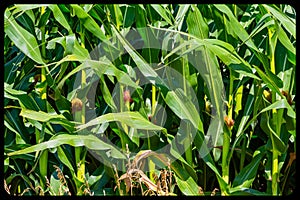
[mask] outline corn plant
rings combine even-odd
[[[8,195],[83,195],[96,196],[157,195],[162,196],[205,195],[261,195],[272,196],[293,194],[295,189],[296,130],[295,85],[296,49],[295,9],[290,5],[280,4],[81,4],[15,4],[6,8],[4,14],[4,186]]]

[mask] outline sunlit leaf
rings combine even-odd
[[[13,17],[11,12],[7,9],[4,14],[5,14],[5,20],[4,25],[5,23],[4,31],[14,43],[23,53],[36,62],[40,64],[44,64],[44,62],[42,58],[36,38],[17,23]]]
[[[140,113],[136,112],[123,112],[119,113],[109,113],[96,118],[92,120],[85,124],[81,125],[77,127],[79,130],[95,125],[101,124],[107,122],[118,121],[126,124],[131,127],[138,129],[149,130],[161,130],[164,128],[153,124],[149,121],[150,120],[144,118]]]
[[[10,153],[9,152],[8,156],[12,156],[17,155],[30,153],[47,149],[58,147],[64,144],[67,144],[76,147],[84,146],[92,150],[111,150],[111,155],[112,157],[124,159],[125,155],[120,152],[114,147],[104,142],[93,135],[77,135],[61,134],[56,136],[55,136],[51,139],[48,141],[40,143],[24,149]]]

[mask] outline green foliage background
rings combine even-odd
[[[296,117],[294,100],[296,95],[295,75],[296,57],[296,12],[290,5],[227,4],[203,4],[195,5],[163,4],[123,5],[111,4],[61,4],[41,5],[17,4],[6,8],[4,15],[4,185],[9,195],[206,195],[288,195],[294,192],[295,187]],[[93,85],[86,81],[87,74],[81,73],[81,90],[74,89],[75,74],[85,67],[89,53],[100,43],[114,37],[120,42],[111,41],[113,45],[123,45],[129,53],[111,62],[105,59],[95,62],[92,66],[100,80],[96,91],[95,102],[97,118],[89,121],[83,113],[89,109],[87,99],[83,96]],[[157,82],[140,87],[132,79],[132,70],[137,67],[148,78],[156,74],[149,64],[162,62],[166,65],[178,71],[192,87],[199,101],[199,114],[188,105],[192,98],[186,90],[167,90]],[[124,37],[129,30],[136,29],[146,45],[151,35],[139,28],[146,27],[186,35],[190,40],[178,42],[182,48],[176,48],[168,52],[152,49],[134,50]],[[197,131],[192,144],[181,143],[188,150],[177,160],[169,164],[166,157],[153,153],[156,149],[170,143],[178,131],[188,132],[194,127]],[[211,153],[203,158],[199,158],[199,151],[208,129],[211,118],[211,104],[216,110],[216,115],[222,119],[226,115],[225,123],[213,126],[220,133]],[[113,159],[123,159],[123,167],[125,171],[134,166],[132,162],[141,158],[152,161],[147,163],[150,172],[139,172],[140,182],[132,178],[129,183],[120,178],[124,172],[117,172],[109,161]],[[137,90],[132,95],[132,102],[127,102],[120,96],[121,112],[115,112],[112,91],[117,81],[122,84],[120,94],[129,85]],[[160,112],[155,103],[165,106],[168,117],[164,125],[156,124],[147,117]],[[138,129],[163,132],[148,139],[132,137],[129,131]],[[160,163],[169,174],[168,188],[158,189],[158,179],[163,182],[162,172],[154,168]],[[192,53],[204,67],[196,69],[188,62],[187,53]],[[82,111],[72,114],[72,101],[77,96],[82,102]],[[92,133],[77,136],[78,130],[86,130],[92,124],[101,124]],[[98,130],[102,132],[119,150],[97,135]],[[171,45],[175,42],[170,34],[164,37],[164,43]],[[122,116],[123,111],[137,121],[133,123]],[[185,130],[178,130],[180,120],[186,120]],[[129,151],[138,155],[125,157],[121,152]],[[97,158],[87,150],[98,150]],[[234,124],[226,125],[228,119],[234,119]],[[226,113],[222,113],[222,106],[226,104]],[[114,50],[109,48],[105,50],[107,55]],[[218,95],[224,88],[225,96]],[[172,146],[173,153],[178,147]],[[104,153],[110,148],[111,154]],[[148,98],[152,105],[147,105]],[[119,129],[118,122],[123,128]]]

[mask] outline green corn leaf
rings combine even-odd
[[[33,98],[32,96],[28,96],[26,92],[20,90],[16,90],[12,88],[12,85],[8,85],[7,83],[4,83],[4,97],[9,99],[18,100],[19,103],[22,109],[23,108],[34,110],[40,110],[40,109],[37,103]]]
[[[21,51],[27,56],[39,64],[45,64],[41,56],[40,49],[39,51],[39,46],[35,37],[18,24],[13,17],[11,12],[7,9],[6,8],[4,15],[4,22],[5,26],[4,27],[4,31],[8,36]]]
[[[202,145],[204,141],[204,137],[203,130],[200,131],[198,131],[195,137],[194,142],[198,150],[200,150],[200,149],[204,152],[205,156],[203,159],[204,159],[206,164],[215,172],[221,188],[225,191],[227,190],[227,185],[224,181],[215,165],[213,160],[208,152],[209,152],[209,150],[202,147],[207,145]],[[176,33],[179,33],[186,36],[190,36],[192,38],[196,39],[195,36],[181,32],[162,28],[158,28],[150,26],[152,28],[161,30],[168,31]],[[197,42],[201,43],[204,40],[197,39]],[[190,41],[186,41],[186,42],[190,42],[193,40],[188,40]],[[191,48],[195,47],[192,44]],[[178,49],[180,49],[179,47]],[[174,152],[176,152],[175,150]]]
[[[276,8],[276,6],[264,4],[262,6],[268,11],[270,11],[273,16],[281,22],[285,29],[289,31],[293,36],[296,40],[296,24],[292,21],[284,14]]]
[[[251,188],[235,187],[229,189],[230,195],[235,196],[257,196],[255,197],[260,196],[269,196],[271,195],[265,192],[261,192],[257,190]]]
[[[108,40],[107,39],[105,35],[93,18],[81,7],[79,5],[71,4],[71,5],[74,10],[75,14],[80,20],[84,27],[92,33],[98,38],[102,41]]]
[[[56,44],[57,43],[61,45],[62,45],[65,50],[65,55],[69,55],[73,54],[75,55],[82,60],[89,58],[90,58],[90,56],[88,50],[82,47],[79,43],[75,36],[75,34],[71,34],[66,36],[61,37],[57,37],[51,40],[47,43],[47,48],[50,49],[54,49]],[[64,62],[62,58],[56,65],[57,66],[63,62]],[[53,70],[56,68],[52,69]]]
[[[66,119],[62,114],[58,115],[57,113],[52,113],[52,114],[41,111],[35,111],[26,109],[22,109],[20,115],[26,118],[42,122],[50,122],[54,124],[59,124],[63,126],[65,128],[70,131],[74,131],[76,129],[74,128],[75,124],[74,123]]]
[[[250,47],[256,51],[259,52],[258,48],[256,46],[245,29],[244,29],[227,5],[223,4],[214,4],[214,8],[215,7],[225,15],[229,18],[229,24],[233,32],[244,42]]]
[[[132,58],[143,75],[153,84],[157,84],[166,86],[163,81],[154,70],[144,59],[140,54],[138,54],[136,50],[130,45],[128,41],[126,41],[124,37],[112,26],[112,29],[121,43]]]
[[[260,164],[260,162],[264,155],[264,153],[259,153],[261,154],[256,155],[248,165],[243,168],[235,178],[233,182],[232,187],[234,187],[249,188],[254,180],[257,174],[257,171]]]
[[[125,155],[120,152],[112,146],[102,141],[95,136],[93,135],[77,135],[62,134],[55,136],[51,139],[48,141],[40,143],[24,149],[17,151],[9,153],[8,152],[8,156],[12,156],[17,155],[30,153],[47,149],[54,148],[58,147],[64,144],[67,144],[76,147],[84,146],[89,149],[94,150],[111,150],[111,156],[115,158],[124,159],[126,158]]]
[[[209,38],[208,37],[209,30],[207,24],[202,16],[202,15],[198,8],[194,5],[192,5],[187,18],[188,30],[189,33],[196,36],[201,39]]]
[[[109,113],[98,117],[92,120],[85,124],[78,126],[78,130],[81,130],[86,128],[92,126],[108,122],[116,121],[124,123],[129,126],[137,129],[150,130],[155,130],[159,131],[165,129],[152,123],[147,119],[143,117],[140,113],[136,112],[131,112],[127,111],[129,112],[113,113]]]
[[[41,111],[36,111],[24,109],[22,109],[20,115],[21,116],[31,119],[43,122],[47,122],[51,120],[56,119],[62,120],[66,118],[62,115],[59,115],[55,113],[52,114]]]
[[[209,149],[207,148],[207,144],[205,144],[204,134],[202,132],[202,134],[198,131],[196,135],[195,136],[194,142],[197,149],[202,157],[203,160],[206,164],[215,174],[217,178],[220,185],[221,190],[226,191],[227,191],[228,187],[228,185],[223,179],[217,167],[216,166],[214,161],[212,157],[209,152]],[[202,149],[202,153],[201,151]]]
[[[196,173],[192,167],[179,155],[174,155],[179,159],[171,163],[168,163],[168,158],[170,158],[170,154],[168,156],[163,153],[158,153],[154,151],[150,150],[140,150],[136,155],[133,162],[137,165],[139,165],[139,161],[140,162],[149,158],[158,166],[162,168],[167,166],[170,164],[171,169],[182,179],[186,179],[188,177],[192,178],[193,182],[197,180],[197,176]],[[183,162],[180,166],[179,162],[180,163],[179,161]],[[175,153],[177,153],[176,150]],[[172,147],[171,150],[172,152]]]
[[[176,173],[180,178],[184,178],[185,176],[185,174],[182,174],[182,171],[185,171],[186,174],[186,172],[195,180],[193,181],[197,181],[198,179],[196,172],[192,166],[188,163],[187,162],[180,154],[178,149],[177,149],[175,140],[172,140],[170,144],[171,144],[170,153],[172,155],[167,155],[170,156],[174,156],[177,160],[172,163],[171,166],[171,167]],[[181,163],[181,165],[178,164],[179,160]]]
[[[146,47],[142,49],[142,54],[141,54],[145,60],[150,62],[150,63],[154,62],[158,62],[158,57],[159,51],[156,49],[150,49],[151,46],[159,46],[159,43],[153,31],[153,29],[145,28],[147,27],[147,23],[146,18],[147,20],[147,15],[144,9],[143,10],[140,6],[136,6],[135,14],[136,16],[136,22],[137,30],[141,36],[144,42],[144,47]]]
[[[266,131],[269,135],[271,139],[273,148],[273,150],[279,152],[277,153],[282,154],[286,152],[287,148],[287,146],[277,134],[271,127],[268,119],[266,123],[267,127],[267,131]],[[263,122],[261,119],[261,123]],[[261,126],[263,127],[262,124]]]
[[[264,112],[269,111],[273,109],[279,109],[286,108],[287,110],[287,115],[291,117],[292,118],[296,118],[296,114],[295,112],[288,103],[286,99],[285,98],[280,100],[279,100],[268,106],[261,110],[259,113],[254,116],[253,117],[245,126],[244,130],[246,130],[248,127],[258,116],[259,115]]]
[[[10,111],[9,110],[5,110],[4,119],[4,126],[16,134],[16,143],[18,144],[22,144],[29,143],[29,135],[28,131],[21,121],[19,117],[17,116],[19,112],[18,110],[14,109]]]
[[[244,127],[247,121],[250,117],[250,116],[253,111],[255,98],[254,95],[254,89],[255,85],[253,84],[250,89],[249,95],[248,95],[246,103],[244,107],[245,108],[243,114],[243,116],[241,120],[236,134],[236,138],[239,138],[242,133]]]
[[[111,93],[108,88],[103,79],[104,78],[100,78],[100,87],[103,94],[103,97],[105,101],[110,107],[113,111],[117,111],[117,106],[116,106],[111,94]]]
[[[283,44],[286,48],[287,49],[295,55],[296,53],[296,49],[293,44],[292,44],[290,39],[288,37],[283,29],[280,25],[277,25],[277,33],[279,41]]]
[[[58,83],[57,88],[61,88],[64,84],[66,80],[67,80],[73,75],[74,75],[82,70],[91,69],[93,69],[96,74],[100,77],[104,74],[110,76],[115,76],[120,83],[130,86],[134,88],[140,88],[130,77],[129,75],[122,71],[118,69],[106,58],[100,59],[102,60],[96,60],[84,59],[78,55],[72,54],[73,55],[68,55],[55,65],[57,66],[64,62],[71,61],[78,61],[83,63],[75,68],[64,77],[63,76],[62,80]]]
[[[187,179],[183,180],[178,177],[179,176],[174,175],[175,177],[175,179],[180,190],[183,194],[189,196],[194,195],[192,196],[199,195],[199,187],[196,182],[191,178],[193,177],[188,177]]]
[[[58,146],[57,149],[57,154],[61,162],[67,166],[70,170],[72,172],[75,174],[75,171],[72,165],[64,151],[64,150],[62,146]]]
[[[295,112],[288,103],[286,99],[285,98],[280,100],[279,100],[275,102],[269,106],[261,110],[260,113],[265,112],[269,110],[276,109],[286,108],[287,110],[287,115],[293,118],[296,118],[296,114]]]
[[[195,67],[200,73],[206,83],[210,93],[211,101],[216,112],[216,116],[212,119],[211,124],[208,130],[207,135],[212,137],[214,143],[213,146],[222,146],[223,141],[221,136],[223,132],[223,117],[224,113],[223,108],[224,101],[223,97],[223,88],[222,84],[216,84],[218,83],[222,83],[222,77],[220,72],[218,63],[217,58],[213,52],[206,47],[201,47],[197,54],[195,55],[196,59],[195,63],[197,63]],[[190,34],[194,35],[200,39],[204,39],[208,38],[208,25],[204,20],[200,12],[196,6],[191,6],[194,11],[190,11],[187,20],[188,28]],[[216,161],[220,158],[220,153],[221,153],[219,149],[214,148],[213,153]]]
[[[22,12],[18,18],[15,18],[19,25],[23,25],[21,26],[27,30],[27,31],[33,35],[35,35],[35,24],[34,26],[35,19],[32,20],[27,14],[28,12],[29,14],[29,10],[26,10],[28,11],[24,13]]]
[[[173,24],[170,18],[168,17],[166,9],[161,6],[162,5],[156,4],[151,4],[151,6],[163,19],[171,25],[173,25]]]
[[[56,179],[54,174],[58,173],[57,172],[53,172],[51,175],[50,179],[49,188],[50,191],[49,192],[51,195],[56,196],[67,195],[66,191],[68,191],[66,185],[62,185],[60,180],[57,178]],[[57,177],[57,175],[55,176]]]
[[[111,18],[113,21],[113,22],[116,26],[119,31],[121,26],[122,26],[123,22],[123,18],[121,10],[119,5],[115,4],[110,4],[106,6],[109,8],[111,16]]]
[[[62,12],[58,6],[53,4],[51,4],[48,6],[52,11],[53,15],[57,22],[61,24],[63,27],[67,29],[69,33],[72,33],[72,30],[68,22],[64,16]]]
[[[174,22],[175,28],[176,26],[178,30],[181,30],[182,25],[184,21],[184,19],[190,7],[190,5],[186,4],[181,4],[183,5],[179,5],[179,8],[177,14],[175,18],[175,24]]]
[[[48,6],[48,4],[15,4],[12,9],[13,9],[13,13],[12,13],[13,15],[23,11],[23,12],[25,11],[32,10],[36,8],[39,8],[43,6]]]
[[[267,57],[259,50],[248,33],[241,24],[238,20],[234,15],[227,5],[221,4],[214,4],[214,7],[222,13],[224,17],[228,17],[229,20],[226,20],[226,22],[224,22],[224,25],[229,26],[232,33],[245,43],[248,47],[250,47],[253,52],[258,59],[262,62],[265,69],[268,69],[269,65]]]
[[[254,67],[257,72],[261,78],[267,85],[271,90],[276,92],[277,94],[283,98],[286,98],[281,93],[279,89],[283,84],[282,82],[276,75],[276,79],[273,79],[264,72],[258,67],[254,65]],[[276,82],[276,81],[278,78],[281,82],[281,83]],[[273,76],[275,76],[274,74],[273,74],[272,72]]]
[[[190,121],[193,125],[196,128],[201,131],[203,131],[203,125],[197,110],[195,106],[191,101],[190,99],[185,96],[183,90],[179,88],[174,91],[169,91],[165,97],[165,101],[169,107],[173,110],[174,113],[182,119],[186,119]]]

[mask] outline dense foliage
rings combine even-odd
[[[241,5],[203,4],[198,5],[160,4],[131,5],[127,4],[91,4],[77,5],[73,4],[29,5],[17,4],[6,8],[4,16],[4,187],[9,195],[255,195],[289,195],[295,191],[296,125],[295,101],[296,89],[295,81],[296,51],[295,9],[289,5],[271,5],[245,4]]]

